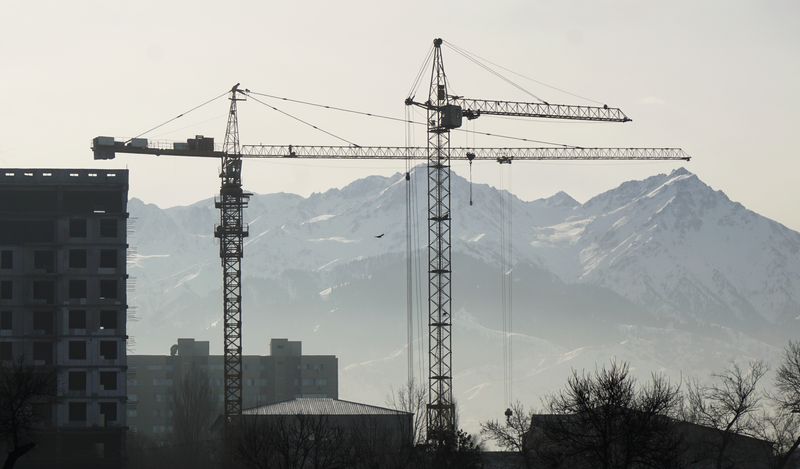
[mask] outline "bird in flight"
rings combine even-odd
[[[375,238],[382,238],[384,235],[384,233],[382,233],[380,234],[375,236]]]

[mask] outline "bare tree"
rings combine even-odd
[[[591,467],[614,468],[650,467],[669,468],[678,466],[680,458],[680,441],[672,415],[676,413],[680,400],[679,387],[671,384],[663,376],[655,375],[647,386],[639,388],[635,379],[630,376],[628,364],[612,362],[609,368],[604,367],[591,374],[573,372],[565,389],[545,399],[545,406],[550,415],[534,419],[530,444],[538,446],[537,456],[541,461],[554,467]]]
[[[236,435],[230,438],[234,441],[233,450],[236,460],[245,467],[256,469],[266,469],[278,467],[278,463],[280,459],[278,437],[276,429],[278,422],[271,424],[252,416],[242,416],[237,421],[238,425],[235,427]]]
[[[178,378],[174,386],[172,400],[173,445],[176,450],[180,464],[190,468],[202,467],[210,464],[214,446],[210,443],[215,440],[212,428],[214,421],[220,414],[218,404],[206,371],[193,362],[184,371]]]
[[[534,467],[534,449],[527,441],[534,413],[532,410],[528,410],[521,402],[515,401],[506,412],[506,417],[505,421],[492,420],[481,423],[481,434],[486,436],[490,440],[494,442],[501,448],[507,451],[518,453],[523,463],[525,468],[530,469]]]
[[[36,422],[32,408],[38,401],[48,405],[55,396],[55,373],[51,371],[43,371],[32,366],[26,365],[21,359],[10,365],[0,365],[0,432],[5,438],[10,449],[3,466],[4,469],[13,468],[17,460],[34,448],[36,443],[32,438],[31,431]]]
[[[304,441],[306,445],[297,445],[305,449],[303,464],[294,467],[308,467],[312,469],[334,469],[347,466],[351,459],[350,449],[346,443],[347,435],[342,427],[333,423],[327,415],[297,415],[298,430],[296,441]]]
[[[800,415],[791,413],[786,413],[778,409],[770,409],[769,411],[765,410],[759,413],[755,420],[757,424],[755,434],[760,439],[771,443],[773,449],[769,454],[770,463],[769,466],[778,469],[792,467],[791,460],[793,453],[792,448],[797,438],[798,430],[798,426],[800,426]]]
[[[402,388],[392,391],[386,402],[388,407],[405,412],[413,413],[412,427],[411,431],[412,437],[412,444],[416,446],[425,444],[426,438],[426,408],[427,398],[425,388],[412,381],[408,381]]]
[[[775,434],[780,438],[776,438],[780,461],[778,468],[787,467],[792,458],[797,457],[800,445],[800,342],[790,341],[785,349],[784,358],[777,371],[775,381],[776,395],[772,397],[778,403],[778,410],[777,425],[772,426],[777,429]]]
[[[239,424],[236,428],[237,434],[234,439],[234,452],[237,459],[242,465],[255,469],[330,469],[353,466],[348,463],[350,443],[341,427],[331,424],[327,416],[317,415],[271,416],[256,416],[244,415],[239,420]]]
[[[728,451],[732,441],[737,435],[758,436],[758,424],[756,412],[760,410],[762,395],[759,389],[759,382],[767,372],[767,366],[761,361],[753,361],[745,369],[734,363],[721,373],[713,375],[715,381],[708,385],[702,385],[696,380],[689,383],[688,392],[688,405],[685,416],[688,421],[716,429],[719,434],[719,440],[708,449],[717,469],[722,469],[729,459]]]
[[[388,407],[413,414],[411,434],[413,446],[409,448],[403,448],[399,451],[389,451],[393,458],[375,467],[420,468],[474,468],[481,467],[482,463],[481,455],[482,445],[468,433],[462,430],[458,430],[452,439],[438,446],[428,444],[426,431],[427,392],[426,388],[411,380],[398,390],[393,390],[386,401]],[[455,427],[458,428],[459,415],[457,409],[454,418]]]

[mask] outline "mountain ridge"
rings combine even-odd
[[[787,339],[800,335],[800,234],[750,211],[683,168],[637,181],[628,181],[581,204],[564,192],[527,202],[484,184],[472,184],[473,205],[469,204],[469,181],[452,174],[454,388],[461,407],[465,427],[474,431],[479,420],[493,417],[502,403],[502,324],[500,312],[500,216],[504,203],[510,203],[513,223],[514,390],[527,400],[550,392],[560,385],[572,369],[589,369],[612,358],[628,361],[643,378],[658,370],[677,380],[689,374],[701,377],[720,369],[730,360],[775,359]],[[340,396],[381,405],[391,387],[401,386],[406,376],[406,186],[413,188],[415,215],[411,218],[413,282],[411,291],[416,375],[425,378],[427,310],[427,235],[425,171],[414,171],[408,184],[403,174],[365,178],[345,187],[303,197],[288,193],[254,195],[246,212],[250,228],[243,261],[243,353],[266,353],[269,336],[302,340],[306,353],[336,354],[340,361]],[[211,233],[219,218],[210,198],[188,206],[162,209],[132,198],[129,207],[133,227],[130,272],[137,284],[129,299],[139,320],[128,325],[137,353],[165,353],[177,337],[190,336],[211,342],[212,353],[221,353],[221,277],[217,241]]]
[[[717,302],[716,310],[727,307],[739,318],[755,313],[773,323],[795,318],[800,312],[800,299],[792,292],[800,288],[800,262],[791,257],[800,251],[800,234],[729,199],[722,191],[715,191],[683,167],[666,174],[658,174],[639,181],[628,181],[581,204],[564,192],[527,202],[512,196],[514,257],[545,266],[565,281],[604,285],[644,306],[650,301],[663,302],[661,310],[679,315],[680,320],[694,319],[710,306],[692,302]],[[390,177],[370,176],[343,187],[303,197],[287,193],[254,195],[248,209],[250,236],[246,241],[245,267],[252,255],[265,275],[277,275],[285,267],[311,271],[329,269],[337,264],[392,252],[405,252],[405,199],[404,174],[398,173]],[[504,202],[502,192],[484,184],[473,184],[474,207],[466,203],[466,179],[452,175],[453,248],[495,264],[499,256],[499,213]],[[171,248],[171,253],[193,252],[193,260],[216,252],[210,232],[218,216],[208,200],[187,206],[162,210],[133,198],[129,207],[137,220],[137,231],[152,227],[140,223],[162,223],[162,236],[135,237],[141,254],[171,255],[157,250],[169,233],[187,235]],[[412,171],[416,208],[425,207],[424,171]],[[412,223],[417,249],[426,249],[425,220],[419,213]],[[763,280],[757,285],[743,272],[757,267]],[[712,262],[699,266],[693,248]],[[676,292],[682,292],[677,301],[666,299]]]

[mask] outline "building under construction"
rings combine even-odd
[[[24,365],[42,373],[52,373],[55,377],[55,391],[51,399],[40,399],[32,408],[35,432],[30,437],[38,444],[24,457],[25,467],[122,467],[125,458],[126,404],[126,251],[128,176],[127,170],[57,169],[0,169],[0,358],[3,366]]]

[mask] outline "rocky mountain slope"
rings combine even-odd
[[[705,184],[684,168],[638,181],[629,181],[582,204],[563,193],[527,203],[511,196],[513,243],[515,396],[535,404],[544,393],[559,387],[571,368],[590,368],[611,357],[629,360],[643,376],[659,369],[677,378],[687,373],[706,374],[734,359],[772,358],[788,338],[800,336],[800,234],[752,212]],[[410,184],[400,173],[390,178],[374,176],[307,198],[289,194],[254,195],[246,214],[250,227],[244,257],[244,353],[265,353],[269,337],[301,339],[307,353],[333,353],[340,357],[340,396],[382,404],[391,386],[398,387],[406,379],[406,233],[405,196],[408,184],[413,190],[416,212],[410,225],[414,236],[414,328],[419,339],[425,329],[426,196],[424,171],[413,171]],[[136,284],[130,300],[137,320],[129,325],[137,353],[165,353],[177,336],[212,340],[212,350],[221,351],[221,278],[216,241],[211,234],[218,217],[211,200],[163,210],[135,199],[128,204],[132,219],[130,273]],[[466,427],[503,410],[499,260],[502,192],[485,184],[473,186],[474,205],[468,205],[468,182],[454,174],[452,181],[455,388]],[[415,366],[423,376],[426,343],[414,342]]]

